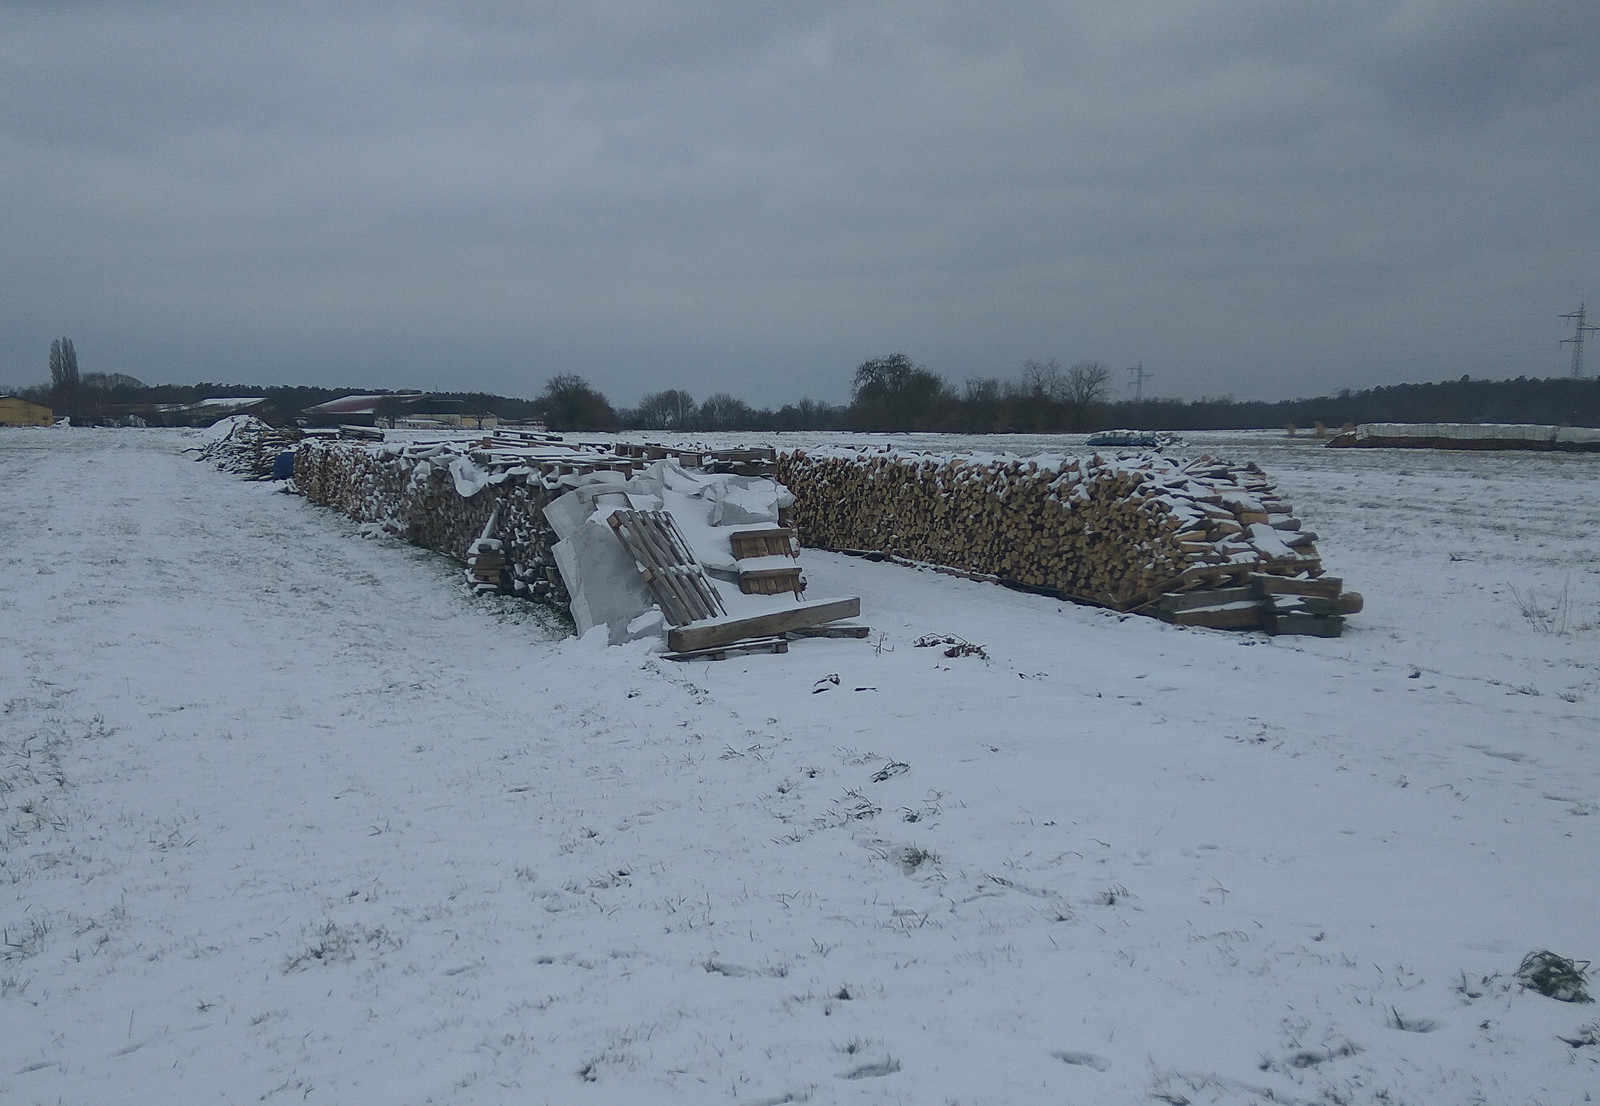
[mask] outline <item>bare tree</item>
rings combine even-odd
[[[1093,361],[1081,361],[1071,366],[1066,373],[1062,398],[1073,411],[1075,428],[1082,429],[1087,421],[1091,408],[1105,400],[1113,373],[1107,365]]]
[[[1063,374],[1057,359],[1052,358],[1045,361],[1029,359],[1024,361],[1022,378],[1025,391],[1034,398],[1061,401],[1066,399],[1067,379]]]

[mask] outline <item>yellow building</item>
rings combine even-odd
[[[54,421],[53,413],[50,408],[33,403],[11,395],[0,396],[0,426],[51,426]]]

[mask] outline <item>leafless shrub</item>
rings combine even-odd
[[[1571,633],[1570,580],[1564,582],[1560,595],[1548,605],[1541,602],[1532,587],[1525,592],[1510,584],[1508,586],[1522,616],[1537,633],[1563,637]]]

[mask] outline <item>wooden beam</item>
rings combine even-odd
[[[1275,636],[1300,636],[1341,637],[1344,621],[1339,615],[1321,616],[1299,613],[1284,613],[1269,616],[1267,632]]]
[[[1161,615],[1164,620],[1178,625],[1222,629],[1246,629],[1261,628],[1266,614],[1259,605],[1241,605],[1227,607],[1203,608]]]
[[[1261,593],[1253,586],[1205,589],[1163,596],[1159,602],[1161,611],[1172,613],[1203,607],[1214,607],[1259,599]]]
[[[798,628],[786,631],[786,636],[793,639],[806,638],[824,638],[841,639],[845,638],[864,639],[870,635],[870,627],[852,624],[840,625],[829,625]]]
[[[1261,574],[1255,578],[1264,593],[1270,595],[1295,595],[1337,598],[1342,590],[1342,579],[1324,576],[1316,579],[1299,579],[1266,574]]]
[[[858,596],[801,603],[765,614],[735,618],[708,620],[668,629],[668,650],[677,653],[712,648],[750,638],[782,634],[788,631],[860,616],[860,600]]]

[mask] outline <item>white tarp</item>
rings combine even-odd
[[[1530,424],[1398,423],[1372,423],[1359,425],[1356,432],[1357,438],[1402,439],[1416,438],[1421,439],[1494,440],[1553,442],[1558,440],[1558,428],[1554,426]]]
[[[735,530],[777,525],[779,508],[794,503],[791,493],[771,479],[689,471],[671,459],[659,461],[629,479],[611,471],[565,477],[574,487],[543,509],[559,540],[552,551],[570,596],[572,615],[580,637],[596,626],[606,625],[611,644],[662,634],[660,617],[648,617],[654,602],[635,564],[616,539],[607,519],[616,509],[663,510],[670,512],[697,560],[706,569],[730,613],[749,614],[794,602],[794,596],[743,596],[737,588],[718,581],[737,581],[738,568],[728,536]]]

